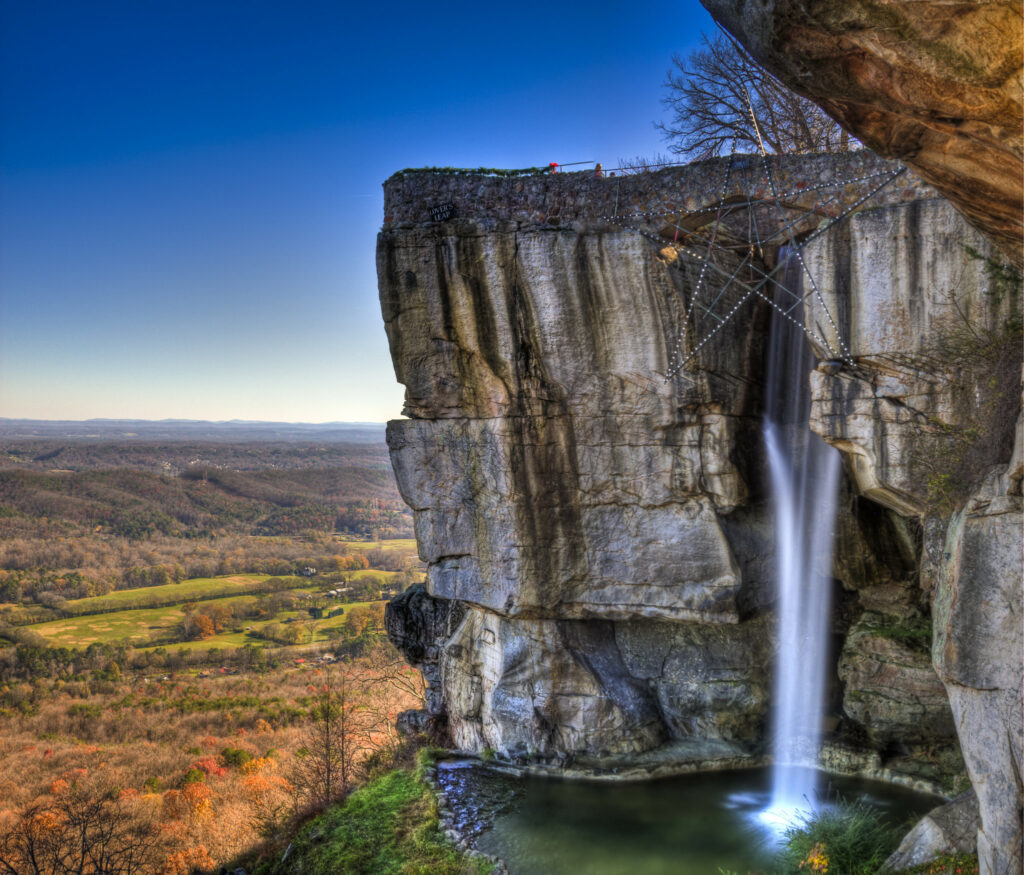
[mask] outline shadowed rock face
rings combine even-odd
[[[1022,262],[1022,76],[1022,31],[1020,2],[950,2],[931,0],[910,3],[879,0],[701,0],[706,9],[747,47],[753,55],[788,85],[816,102],[876,152],[906,162],[947,197],[975,227],[986,233],[1019,266]]]
[[[991,257],[994,253],[942,200],[861,212],[841,230],[808,246],[804,258],[817,275],[834,277],[822,286],[823,298],[839,320],[858,366],[833,373],[822,367],[812,373],[811,427],[843,452],[859,492],[903,517],[923,517],[921,585],[932,594],[934,673],[921,656],[871,631],[874,618],[866,614],[845,642],[840,669],[846,688],[845,710],[874,737],[909,741],[926,722],[936,734],[955,725],[981,814],[978,847],[983,872],[1008,875],[1021,869],[1022,668],[1024,664],[1021,593],[1022,447],[1019,384],[1022,354],[1019,327],[1022,302],[1020,284],[994,285],[987,262],[970,253],[964,243]],[[892,601],[888,586],[861,593],[864,606],[890,615],[885,624],[898,630],[905,608]],[[972,488],[956,502],[957,512],[935,505],[948,476],[960,470],[974,480]],[[943,682],[949,704],[940,701],[937,679]]]

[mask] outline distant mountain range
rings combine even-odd
[[[157,421],[143,420],[92,419],[83,421],[67,421],[0,418],[0,439],[30,439],[100,441],[162,440],[167,441],[213,441],[234,442],[251,441],[347,443],[384,443],[385,423],[352,422],[314,423],[289,423],[233,420],[221,422],[170,419]]]

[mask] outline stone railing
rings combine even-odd
[[[527,225],[561,226],[582,223],[590,227],[648,218],[656,225],[660,217],[707,211],[722,201],[770,198],[774,195],[764,171],[764,159],[771,163],[778,199],[788,206],[834,216],[861,200],[888,177],[904,168],[866,150],[847,153],[758,157],[750,155],[714,159],[637,174],[598,177],[594,171],[548,174],[530,177],[495,177],[421,172],[395,175],[385,182],[385,229],[464,219],[508,220]],[[936,191],[907,170],[862,204],[866,207],[937,197]]]

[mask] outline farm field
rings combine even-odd
[[[181,604],[156,608],[141,608],[75,617],[35,624],[30,628],[48,640],[52,645],[76,648],[84,648],[95,642],[108,643],[119,641],[141,642],[150,640],[154,633],[166,630],[182,623],[183,615],[181,608]],[[256,600],[251,595],[214,600],[218,604],[228,605],[245,600]]]
[[[224,632],[205,639],[164,645],[166,649],[205,650],[227,648],[239,648],[247,645],[266,646],[279,646],[254,634],[272,623],[279,623],[287,621],[296,622],[301,621],[304,625],[304,631],[311,632],[311,637],[301,644],[289,646],[289,650],[320,644],[330,640],[329,631],[345,624],[348,612],[354,608],[363,608],[382,603],[382,600],[374,602],[370,601],[348,603],[341,605],[346,610],[344,614],[318,620],[311,620],[305,611],[289,611],[281,613],[276,619],[255,621],[248,625],[252,631]],[[138,648],[142,650],[155,650],[155,646]]]
[[[192,600],[207,599],[245,593],[256,588],[255,584],[270,579],[272,575],[260,574],[242,574],[211,578],[195,578],[169,584],[113,591],[104,595],[68,601],[66,609],[73,614],[85,614],[131,607],[153,607],[177,604]]]
[[[74,615],[79,615],[179,605],[189,601],[214,600],[263,591],[260,584],[274,577],[266,574],[239,574],[210,578],[195,578],[169,584],[113,591],[105,595],[68,601],[65,610]],[[332,586],[321,584],[314,578],[278,577],[282,580],[291,582],[288,591],[315,592]],[[373,569],[361,569],[345,573],[348,579],[358,581],[374,576],[390,578],[395,572]],[[393,549],[404,554],[406,547],[400,546]]]
[[[378,541],[359,541],[338,539],[337,543],[349,552],[356,551],[365,552],[372,549],[380,549],[386,552],[396,552],[414,559],[418,556],[415,538],[396,538]]]
[[[136,608],[72,617],[34,624],[30,628],[45,638],[51,645],[73,648],[85,648],[94,643],[130,642],[145,650],[155,636],[181,626],[183,619],[182,605],[191,600],[186,597],[176,604],[152,608]],[[328,640],[328,630],[345,623],[345,614],[314,620],[304,610],[287,610],[269,619],[245,621],[247,631],[225,631],[200,640],[168,643],[162,646],[190,649],[217,647],[240,647],[250,644],[269,644],[255,634],[271,623],[302,621],[312,634],[308,643]],[[204,607],[224,607],[257,602],[259,598],[253,594],[205,600]],[[354,579],[371,575],[390,578],[394,572],[378,571],[353,572]],[[351,608],[373,604],[372,601],[337,603],[347,613]],[[288,592],[318,592],[320,587],[304,585]]]

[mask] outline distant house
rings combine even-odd
[[[317,568],[307,566],[302,569],[301,574],[302,576],[309,577],[315,576],[317,573]]]

